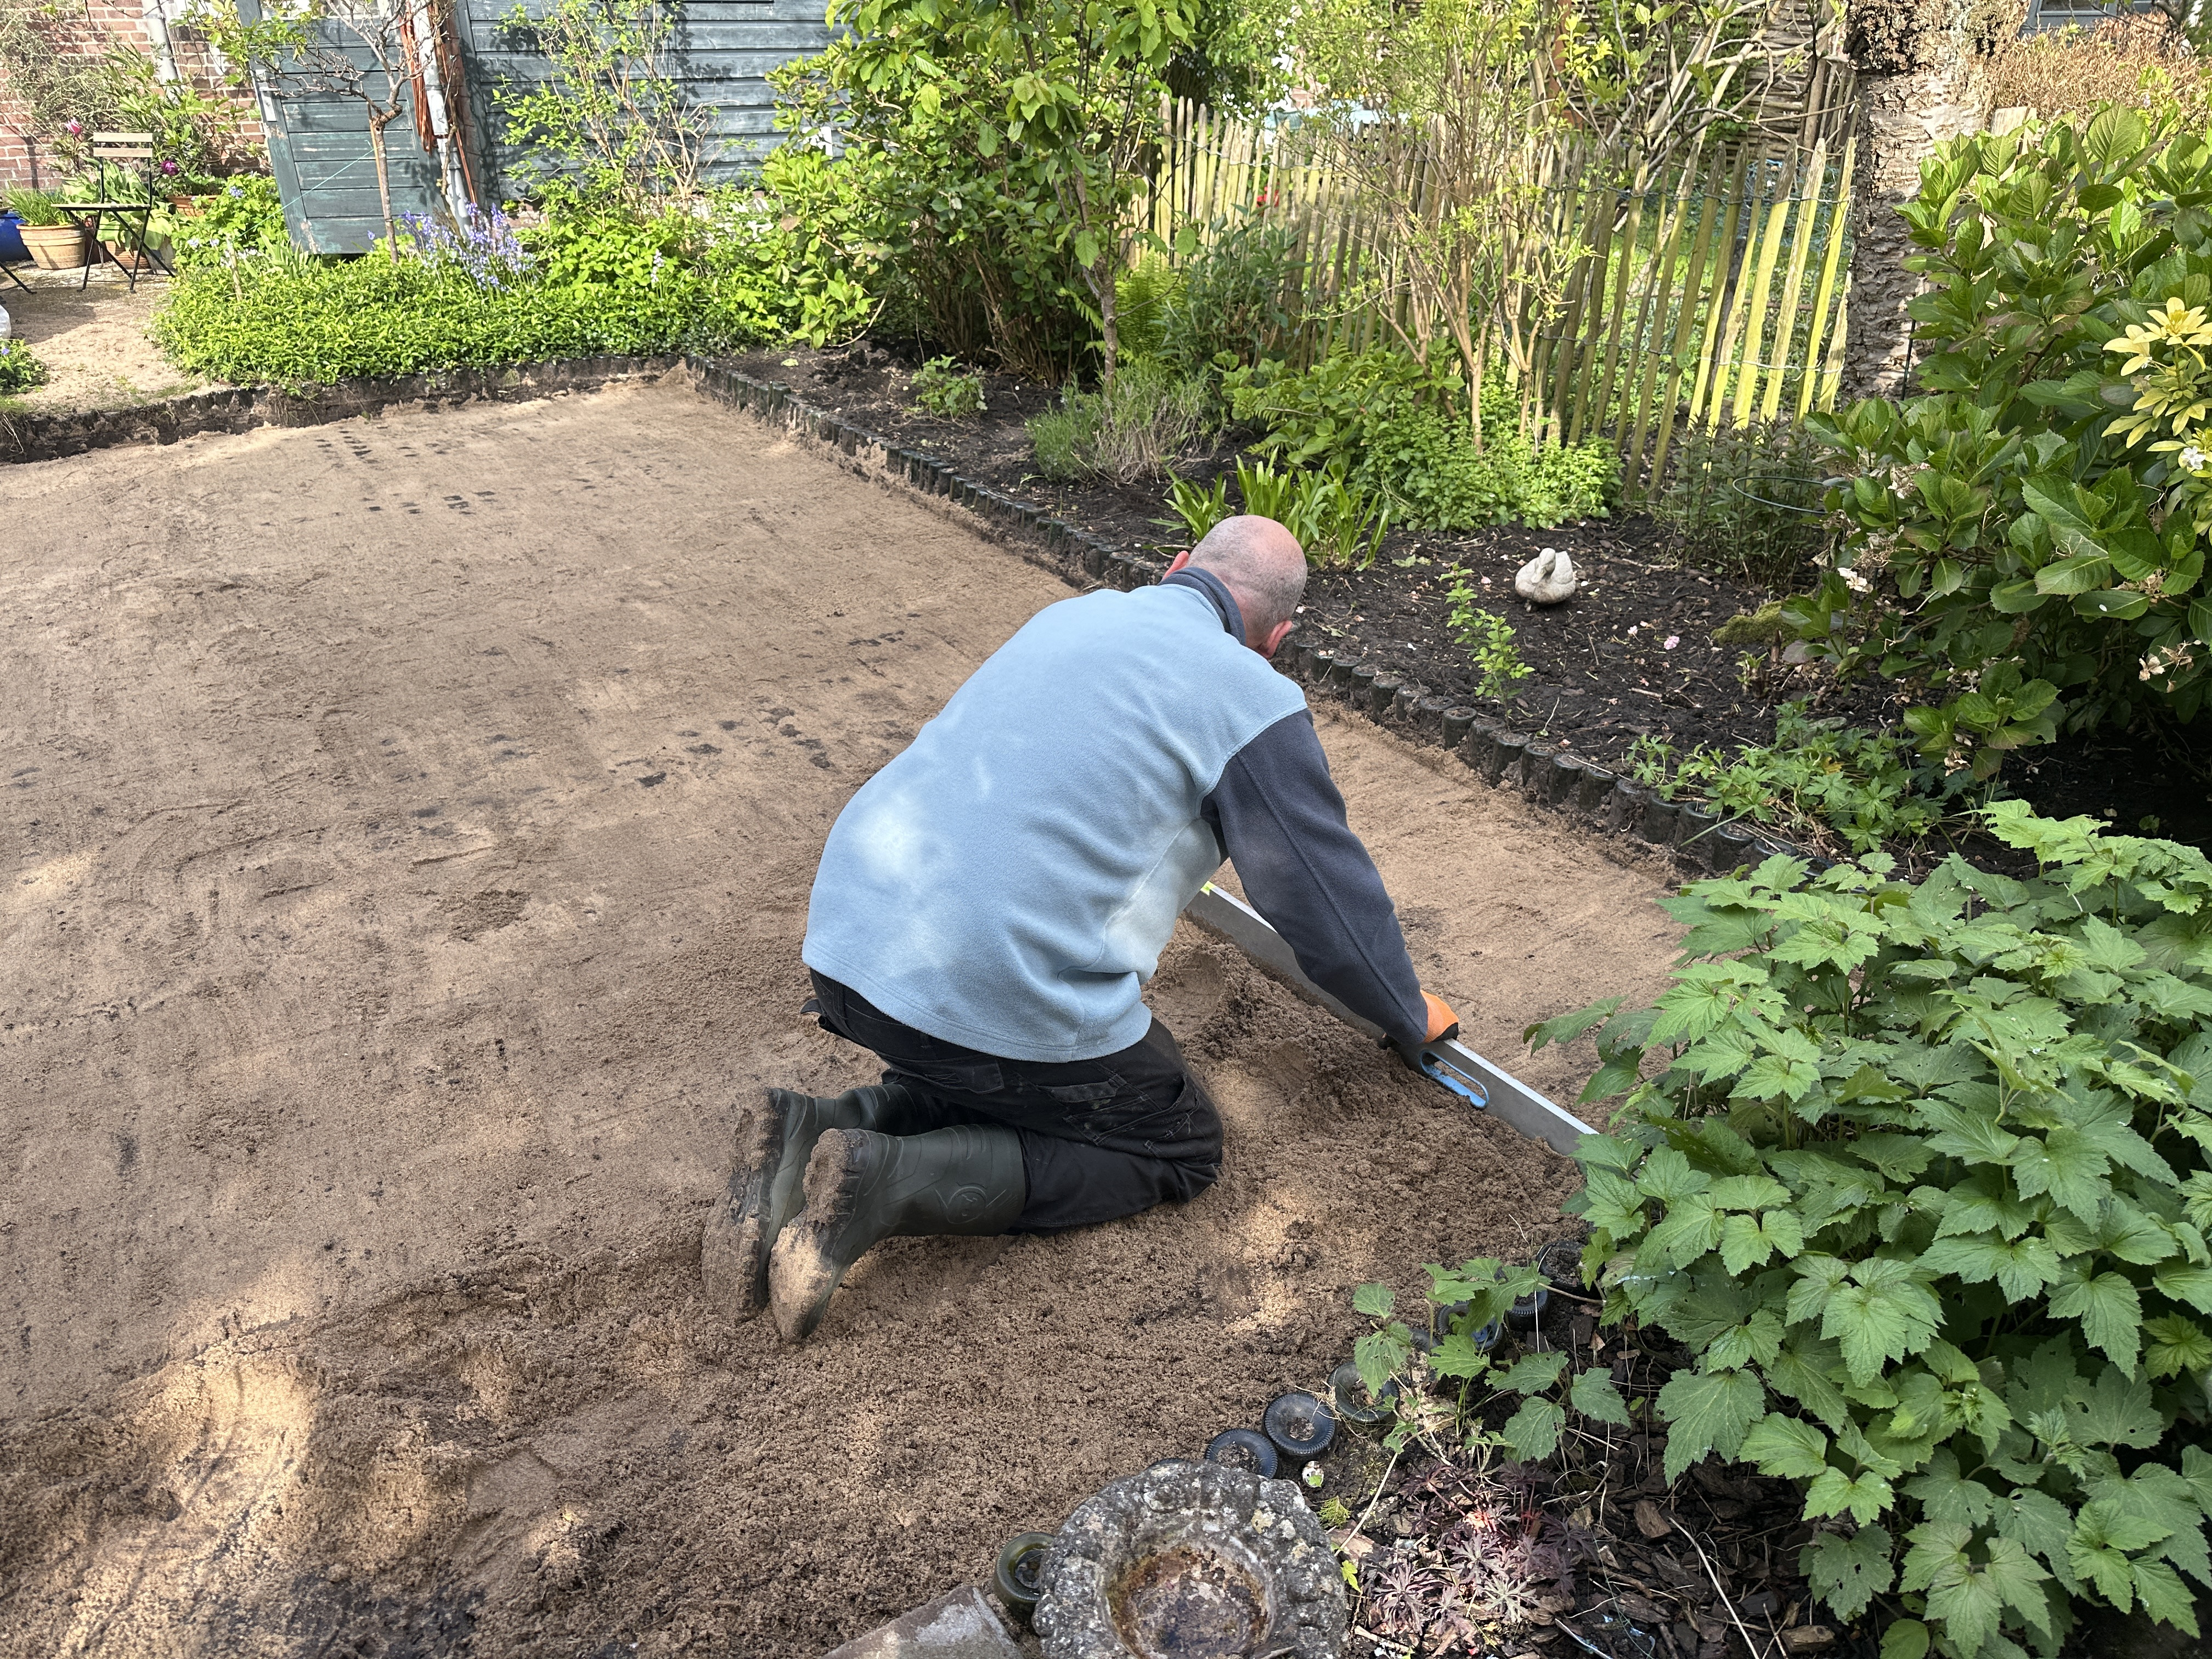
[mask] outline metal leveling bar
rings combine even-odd
[[[1540,1139],[1560,1152],[1572,1155],[1582,1136],[1594,1132],[1585,1123],[1456,1040],[1428,1044],[1421,1053],[1421,1070],[1433,1080],[1531,1139]],[[1235,896],[1207,883],[1183,912],[1194,923],[1238,947],[1302,998],[1322,1008],[1359,1031],[1382,1041],[1381,1030],[1305,977],[1289,944],[1257,912]]]

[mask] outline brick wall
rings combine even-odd
[[[168,32],[162,16],[183,11],[179,0],[78,0],[55,22],[48,37],[59,50],[74,56],[97,58],[115,44],[126,44],[155,58],[205,91],[231,97],[246,118],[235,143],[240,155],[265,158],[263,135],[250,98],[228,90],[205,44]],[[21,99],[9,96],[6,70],[0,66],[0,188],[12,183],[52,187],[63,181],[56,160],[40,136],[29,131],[27,108]]]

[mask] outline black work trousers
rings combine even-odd
[[[920,1120],[897,1125],[901,1133],[919,1133],[956,1124],[992,1124],[1012,1128],[1021,1135],[1027,1202],[1012,1231],[1048,1231],[1088,1224],[1139,1212],[1166,1200],[1188,1200],[1212,1183],[1219,1173],[1223,1131],[1213,1104],[1187,1067],[1171,1034],[1156,1018],[1138,1044],[1093,1060],[1054,1064],[995,1057],[930,1036],[887,1015],[847,986],[815,972],[816,1011],[824,1029],[875,1052],[884,1062],[884,1083],[906,1085],[926,1102]]]

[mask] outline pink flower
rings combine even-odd
[[[65,122],[65,131],[73,136],[81,136],[85,129],[81,123],[75,121]]]
[[[1670,651],[1676,648],[1680,642],[1679,635],[1668,635],[1663,643],[1663,648]]]
[[[180,171],[177,163],[173,159],[165,159],[160,164],[160,170],[163,174],[173,175]]]

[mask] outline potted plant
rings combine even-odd
[[[74,270],[88,262],[86,228],[60,210],[52,192],[18,186],[9,192],[8,205],[20,220],[19,233],[34,265],[46,270]]]

